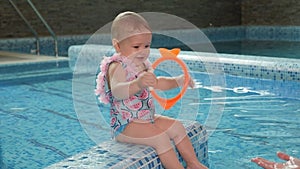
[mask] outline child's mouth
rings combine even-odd
[[[146,58],[144,57],[136,57],[136,59],[140,60],[144,60]]]

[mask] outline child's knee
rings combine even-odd
[[[166,152],[170,150],[171,149],[173,149],[171,142],[171,141],[168,135],[164,133],[161,134],[153,137],[155,138],[151,139],[152,141],[152,147],[156,150],[157,154],[161,154]]]
[[[179,121],[175,120],[172,126],[170,127],[172,131],[169,133],[171,133],[170,137],[174,140],[175,144],[179,143],[186,135],[186,130],[182,123]]]
[[[175,120],[174,124],[176,127],[176,128],[185,133],[186,129],[185,131],[185,128],[181,122],[177,120]]]

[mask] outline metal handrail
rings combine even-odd
[[[26,24],[30,30],[34,35],[36,40],[36,48],[37,46],[36,53],[38,55],[40,55],[40,45],[38,33],[36,32],[28,21],[24,16],[17,6],[16,6],[12,0],[9,0],[9,1],[14,8],[17,12],[19,15],[23,20]]]
[[[36,14],[46,27],[49,33],[50,33],[54,40],[55,50],[55,56],[58,57],[58,49],[57,38],[55,34],[51,28],[41,15],[35,7],[33,3],[32,4],[31,0],[27,0],[27,1]]]

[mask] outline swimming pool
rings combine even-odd
[[[10,75],[16,72],[7,73],[8,76],[2,76],[1,87],[1,141],[3,168],[28,168],[42,168],[52,163],[56,162],[73,154],[78,153],[89,148],[94,144],[85,134],[79,123],[73,108],[71,89],[72,89],[71,80],[72,75],[70,70],[67,66],[69,62],[59,62],[60,67],[56,68],[56,62],[31,64],[23,66],[19,66],[17,70],[23,70],[30,67],[36,69],[25,71],[12,81]],[[16,68],[12,66],[12,71],[16,71]],[[52,72],[48,76],[45,72]]]
[[[300,59],[300,42],[282,41],[268,41],[248,40],[245,40],[241,41],[219,42],[212,43],[216,49],[218,53],[236,54],[245,55],[250,55],[261,56],[274,57],[289,58]]]
[[[299,147],[300,139],[299,131],[300,127],[300,87],[299,80],[280,80],[281,73],[277,79],[263,80],[255,77],[255,71],[251,70],[254,77],[241,77],[226,75],[226,86],[212,86],[212,82],[208,74],[196,71],[192,72],[193,77],[199,82],[196,89],[189,89],[183,101],[169,111],[159,113],[176,117],[197,119],[200,123],[204,124],[211,108],[217,105],[225,105],[220,122],[209,138],[209,155],[211,168],[254,168],[255,164],[250,163],[251,157],[262,156],[269,159],[276,160],[275,151],[284,151],[294,156],[300,157]],[[75,154],[79,153],[92,147],[95,143],[84,131],[80,123],[87,125],[101,133],[101,140],[110,140],[109,128],[105,122],[101,125],[79,120],[73,106],[75,100],[89,107],[92,103],[85,98],[72,96],[72,73],[66,61],[62,61],[58,64],[54,62],[42,63],[34,63],[27,65],[17,65],[10,67],[6,65],[1,69],[0,92],[2,97],[0,113],[1,119],[1,156],[3,168],[42,168]],[[188,105],[183,114],[177,114],[180,104]],[[80,89],[86,89],[90,84],[80,81]],[[221,92],[226,93],[226,97],[212,97],[212,95]],[[93,80],[94,75],[86,75],[82,77],[87,81]],[[24,72],[12,77],[15,73],[22,71]],[[193,97],[195,93],[201,97]],[[245,69],[241,65],[240,69]]]

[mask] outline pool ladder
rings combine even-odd
[[[32,0],[27,0],[28,3],[31,7],[42,22],[47,29],[48,31],[51,35],[54,41],[54,44],[55,56],[58,57],[58,46],[57,37],[54,32],[42,16],[31,1]],[[36,54],[39,55],[40,55],[40,42],[38,34],[33,28],[29,22],[24,16],[22,13],[12,0],[9,0],[9,1],[16,11],[26,24],[35,37],[36,41]]]

